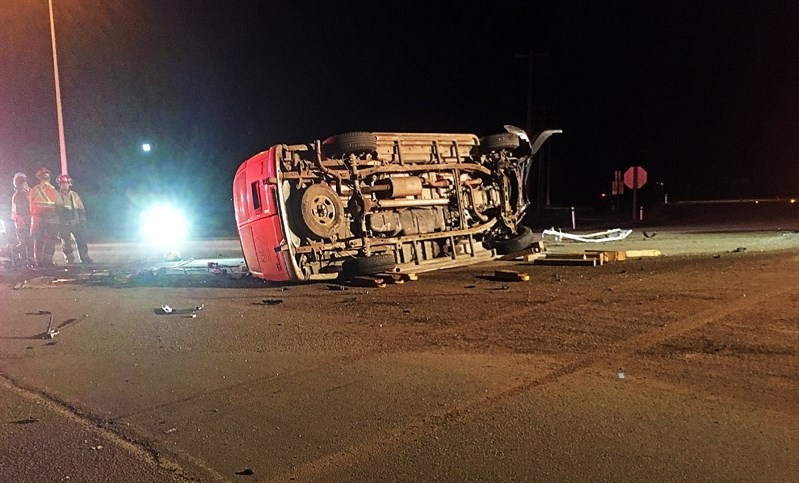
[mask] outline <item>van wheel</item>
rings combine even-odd
[[[503,255],[518,252],[527,248],[534,242],[534,235],[531,229],[528,227],[519,225],[518,234],[505,239],[495,239],[492,244],[498,254]]]
[[[331,158],[340,157],[349,154],[362,154],[375,152],[377,148],[377,140],[375,135],[370,132],[350,132],[328,137],[322,144],[323,151],[326,157]]]
[[[340,227],[344,217],[344,209],[343,204],[334,190],[325,184],[314,184],[305,189],[302,194],[300,202],[300,214],[309,235],[321,238],[329,238],[336,233]]]
[[[479,153],[486,154],[492,152],[504,150],[514,150],[518,148],[520,144],[520,139],[517,134],[507,133],[501,133],[483,137],[480,140]]]
[[[391,253],[382,253],[369,256],[358,256],[352,259],[345,260],[342,265],[343,272],[350,275],[369,275],[393,270],[396,264],[394,255]]]

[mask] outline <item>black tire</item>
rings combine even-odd
[[[360,256],[347,260],[342,264],[342,268],[345,274],[352,275],[367,275],[393,271],[396,264],[395,258],[392,253],[381,253],[370,256]]]
[[[503,255],[518,252],[527,248],[534,242],[534,235],[531,229],[525,226],[519,226],[518,232],[517,234],[506,239],[495,239],[492,244],[498,254]]]
[[[504,150],[508,150],[512,151],[516,149],[520,146],[520,139],[516,134],[508,133],[501,133],[483,137],[480,140],[479,152],[483,154]]]
[[[300,198],[299,212],[308,236],[320,238],[329,238],[337,232],[344,219],[344,206],[335,191],[326,184],[313,184],[304,190]]]
[[[328,137],[322,144],[323,151],[326,157],[331,158],[339,157],[350,154],[361,154],[370,153],[376,151],[377,145],[377,140],[375,135],[370,132],[350,132]]]

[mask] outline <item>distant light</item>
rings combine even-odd
[[[791,198],[790,201],[791,204],[793,204],[797,201],[796,200],[795,198]]]
[[[755,204],[759,204],[759,201],[757,200],[755,200]]]
[[[185,216],[183,212],[171,205],[165,203],[155,205],[150,207],[141,214],[140,220],[140,231],[144,239],[153,245],[166,249],[173,249],[183,241],[185,240],[188,232],[188,224]]]
[[[607,196],[606,193],[601,193],[600,197],[603,198],[605,198]]]
[[[149,143],[146,143],[142,144],[142,150],[145,152],[150,152],[151,150],[151,146]]]

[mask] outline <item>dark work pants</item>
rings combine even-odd
[[[17,226],[16,231],[17,239],[19,243],[16,248],[18,258],[24,262],[30,261],[34,256],[34,246],[29,225],[25,225],[21,226]]]
[[[32,230],[31,234],[33,238],[34,246],[34,256],[37,266],[44,267],[53,266],[53,258],[58,232],[58,223],[40,222],[36,228]]]

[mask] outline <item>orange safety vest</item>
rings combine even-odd
[[[49,183],[39,183],[30,190],[30,201],[31,223],[32,229],[37,228],[40,222],[47,223],[57,223],[58,221],[56,210],[56,202],[57,194],[53,185]]]

